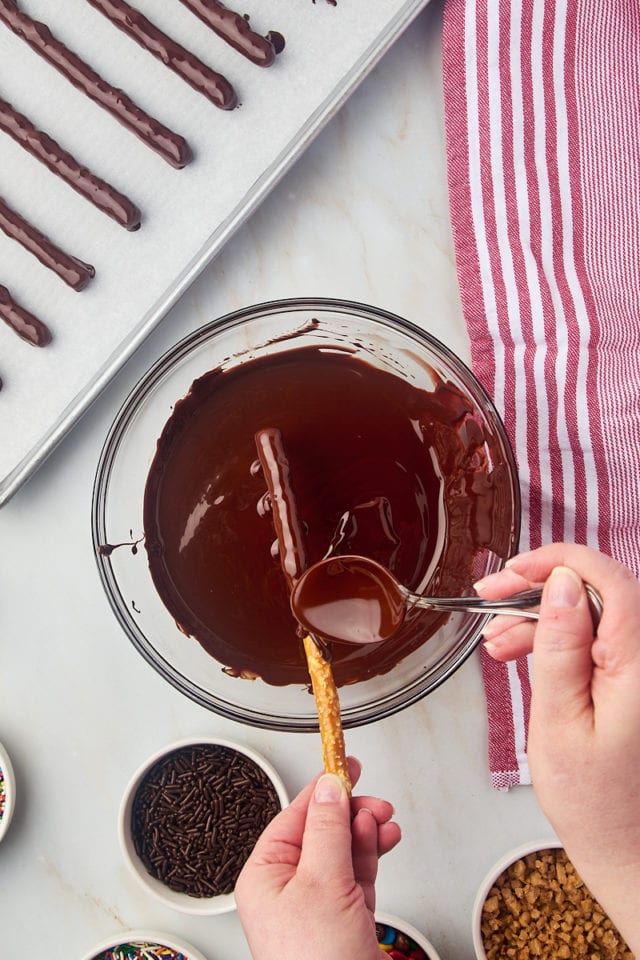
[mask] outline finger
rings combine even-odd
[[[533,584],[527,577],[510,567],[505,568],[478,581],[474,585],[477,594],[484,599],[499,599],[529,589]]]
[[[282,810],[267,826],[257,841],[251,856],[252,864],[277,863],[298,864],[309,804],[316,784],[322,775],[320,772],[310,783],[305,786],[289,805]],[[360,777],[362,768],[360,762],[354,757],[348,757],[347,761],[351,783],[355,786]]]
[[[375,908],[375,880],[377,875],[379,854],[378,847],[378,825],[375,818],[370,810],[362,808],[355,817],[352,823],[352,858],[354,879],[362,888],[368,909],[373,912]]]
[[[402,837],[401,829],[398,823],[392,821],[378,826],[378,855],[380,857],[391,851],[400,841]]]
[[[353,867],[351,857],[351,811],[350,798],[341,779],[333,774],[324,774],[317,781],[309,801],[298,869],[302,873],[314,880],[322,877],[323,883],[353,879]]]
[[[529,620],[517,620],[513,617],[503,616],[497,616],[491,623],[491,632],[487,627],[484,632],[484,648],[493,659],[502,662],[513,660],[530,653],[533,648],[535,626]]]
[[[365,808],[369,810],[375,818],[378,824],[384,823],[390,820],[394,814],[394,808],[392,804],[386,800],[369,796],[353,797],[351,803],[352,815],[355,817],[359,810]]]
[[[548,726],[551,721],[569,722],[583,716],[592,717],[591,698],[593,627],[586,594],[581,578],[571,569],[561,566],[552,570],[543,589],[539,620],[535,631],[533,665],[533,694],[532,711]]]

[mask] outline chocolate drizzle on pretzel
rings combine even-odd
[[[108,183],[93,174],[47,134],[37,129],[29,119],[14,109],[11,104],[0,98],[0,129],[9,135],[21,146],[100,210],[130,231],[138,229],[141,222],[141,213],[134,203]]]
[[[273,63],[277,54],[284,50],[284,37],[273,30],[264,37],[251,29],[248,18],[230,9],[217,0],[180,0],[184,5],[226,42],[248,59],[259,66],[266,67]]]
[[[220,109],[231,110],[237,105],[237,96],[230,82],[223,76],[210,68],[191,53],[160,30],[137,10],[122,0],[87,0],[91,5],[105,16],[119,29],[162,62],[170,69]]]
[[[0,20],[74,85],[131,131],[170,164],[176,168],[182,168],[192,160],[192,152],[186,140],[147,114],[122,90],[113,87],[76,54],[59,41],[45,24],[34,20],[20,10],[14,0],[0,0]]]
[[[83,290],[95,275],[94,267],[65,252],[14,210],[0,196],[0,227],[6,235],[15,240],[31,253],[45,266],[54,272],[69,286],[77,291]]]
[[[51,333],[46,325],[17,302],[6,287],[0,284],[0,317],[20,338],[34,346],[41,347],[46,346],[51,340]]]

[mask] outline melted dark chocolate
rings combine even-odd
[[[407,594],[387,570],[369,558],[354,556],[331,556],[322,562],[312,565],[294,585],[291,595],[291,607],[297,619],[304,628],[326,640],[354,643],[377,643],[393,636],[401,626],[406,614]]]
[[[348,353],[325,352],[319,347],[304,347],[248,362],[228,371],[213,371],[196,381],[164,427],[146,485],[144,504],[145,543],[151,574],[160,596],[183,632],[196,638],[209,653],[236,675],[258,675],[271,684],[308,683],[305,656],[289,602],[290,589],[278,558],[266,481],[256,454],[256,433],[275,426],[281,436],[288,463],[287,483],[294,497],[308,563],[315,563],[329,553],[367,555],[390,569],[401,583],[418,592],[459,595],[472,583],[474,559],[488,549],[506,557],[513,535],[509,471],[493,438],[485,434],[468,399],[453,384],[441,382],[429,392]],[[364,645],[334,644],[333,667],[337,683],[342,684],[385,673],[436,631],[447,616],[413,608],[396,636],[382,643]]]
[[[248,19],[215,0],[181,0],[181,2],[230,45],[254,63],[266,67],[273,63],[277,54],[284,50],[284,39],[280,33],[272,32],[265,37],[253,31],[249,24]]]
[[[291,482],[289,462],[285,451],[281,432],[275,428],[263,428],[256,433],[255,440],[257,452],[269,498],[268,506],[271,513],[278,544],[278,551],[281,567],[289,588],[293,587],[308,565],[302,524],[298,515],[295,496]]]
[[[44,265],[53,271],[68,285],[77,291],[81,291],[95,275],[94,267],[66,253],[11,208],[0,197],[0,227],[6,235],[15,240],[35,256]]]
[[[0,128],[65,182],[106,214],[130,231],[138,229],[141,221],[140,211],[126,196],[79,164],[72,155],[63,149],[58,143],[45,133],[36,129],[29,119],[15,110],[8,102],[0,98]]]
[[[20,338],[35,346],[42,347],[51,342],[51,333],[45,324],[15,301],[7,288],[0,284],[0,318],[6,322]]]
[[[191,149],[184,138],[176,134],[140,109],[125,92],[110,85],[91,67],[54,37],[46,25],[34,20],[18,9],[15,0],[0,0],[0,19],[17,35],[26,41],[32,48],[52,65],[75,86],[81,90],[95,102],[105,109],[175,168],[183,168],[192,158]]]
[[[161,31],[138,11],[122,0],[87,0],[90,4],[102,13],[117,27],[162,62],[191,86],[206,97],[219,108],[231,111],[237,104],[237,96],[230,82],[223,76],[215,72],[191,53]]]

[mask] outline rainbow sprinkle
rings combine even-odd
[[[139,942],[129,942],[112,947],[96,956],[95,960],[188,960],[187,955],[162,945]]]
[[[5,781],[2,768],[0,766],[0,822],[3,818],[5,809],[6,801]]]

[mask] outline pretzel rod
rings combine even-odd
[[[349,793],[351,793],[351,783],[347,766],[344,736],[342,727],[339,698],[330,662],[324,658],[316,642],[311,635],[306,635],[303,641],[310,676],[318,714],[324,768],[326,772],[336,774],[344,783]]]
[[[95,176],[86,168],[80,165],[76,159],[47,134],[36,129],[29,119],[15,110],[8,102],[0,98],[0,129],[9,135],[21,146],[95,206],[130,231],[138,229],[141,222],[141,214],[137,207],[126,197],[105,181]]]
[[[33,345],[39,347],[46,346],[51,340],[51,333],[46,325],[15,301],[7,288],[0,284],[0,318],[8,324],[20,338]]]
[[[271,502],[273,519],[280,552],[280,561],[288,586],[292,587],[307,567],[307,556],[290,480],[289,464],[286,456],[280,431],[274,428],[259,430],[254,437]],[[305,636],[303,644],[317,709],[325,772],[338,775],[350,794],[351,786],[346,760],[345,745],[341,719],[339,699],[330,661],[324,657],[313,636]]]
[[[6,235],[15,240],[31,253],[45,266],[53,271],[69,286],[78,291],[83,290],[96,273],[94,267],[66,253],[15,211],[0,196],[0,228]]]
[[[180,0],[184,5],[219,36],[240,53],[257,65],[265,67],[270,65],[274,62],[277,51],[269,33],[266,37],[253,31],[244,16],[230,9],[217,0]]]
[[[162,62],[191,86],[218,107],[225,110],[232,110],[237,104],[237,96],[230,82],[223,76],[215,72],[190,52],[167,36],[137,10],[122,0],[87,0],[91,5],[102,13],[119,29]]]
[[[192,158],[191,150],[185,139],[172,131],[138,107],[125,92],[110,85],[91,67],[55,37],[46,25],[33,19],[19,9],[15,0],[0,0],[0,18],[10,29],[87,96],[107,111],[170,164],[176,168],[183,168]]]

